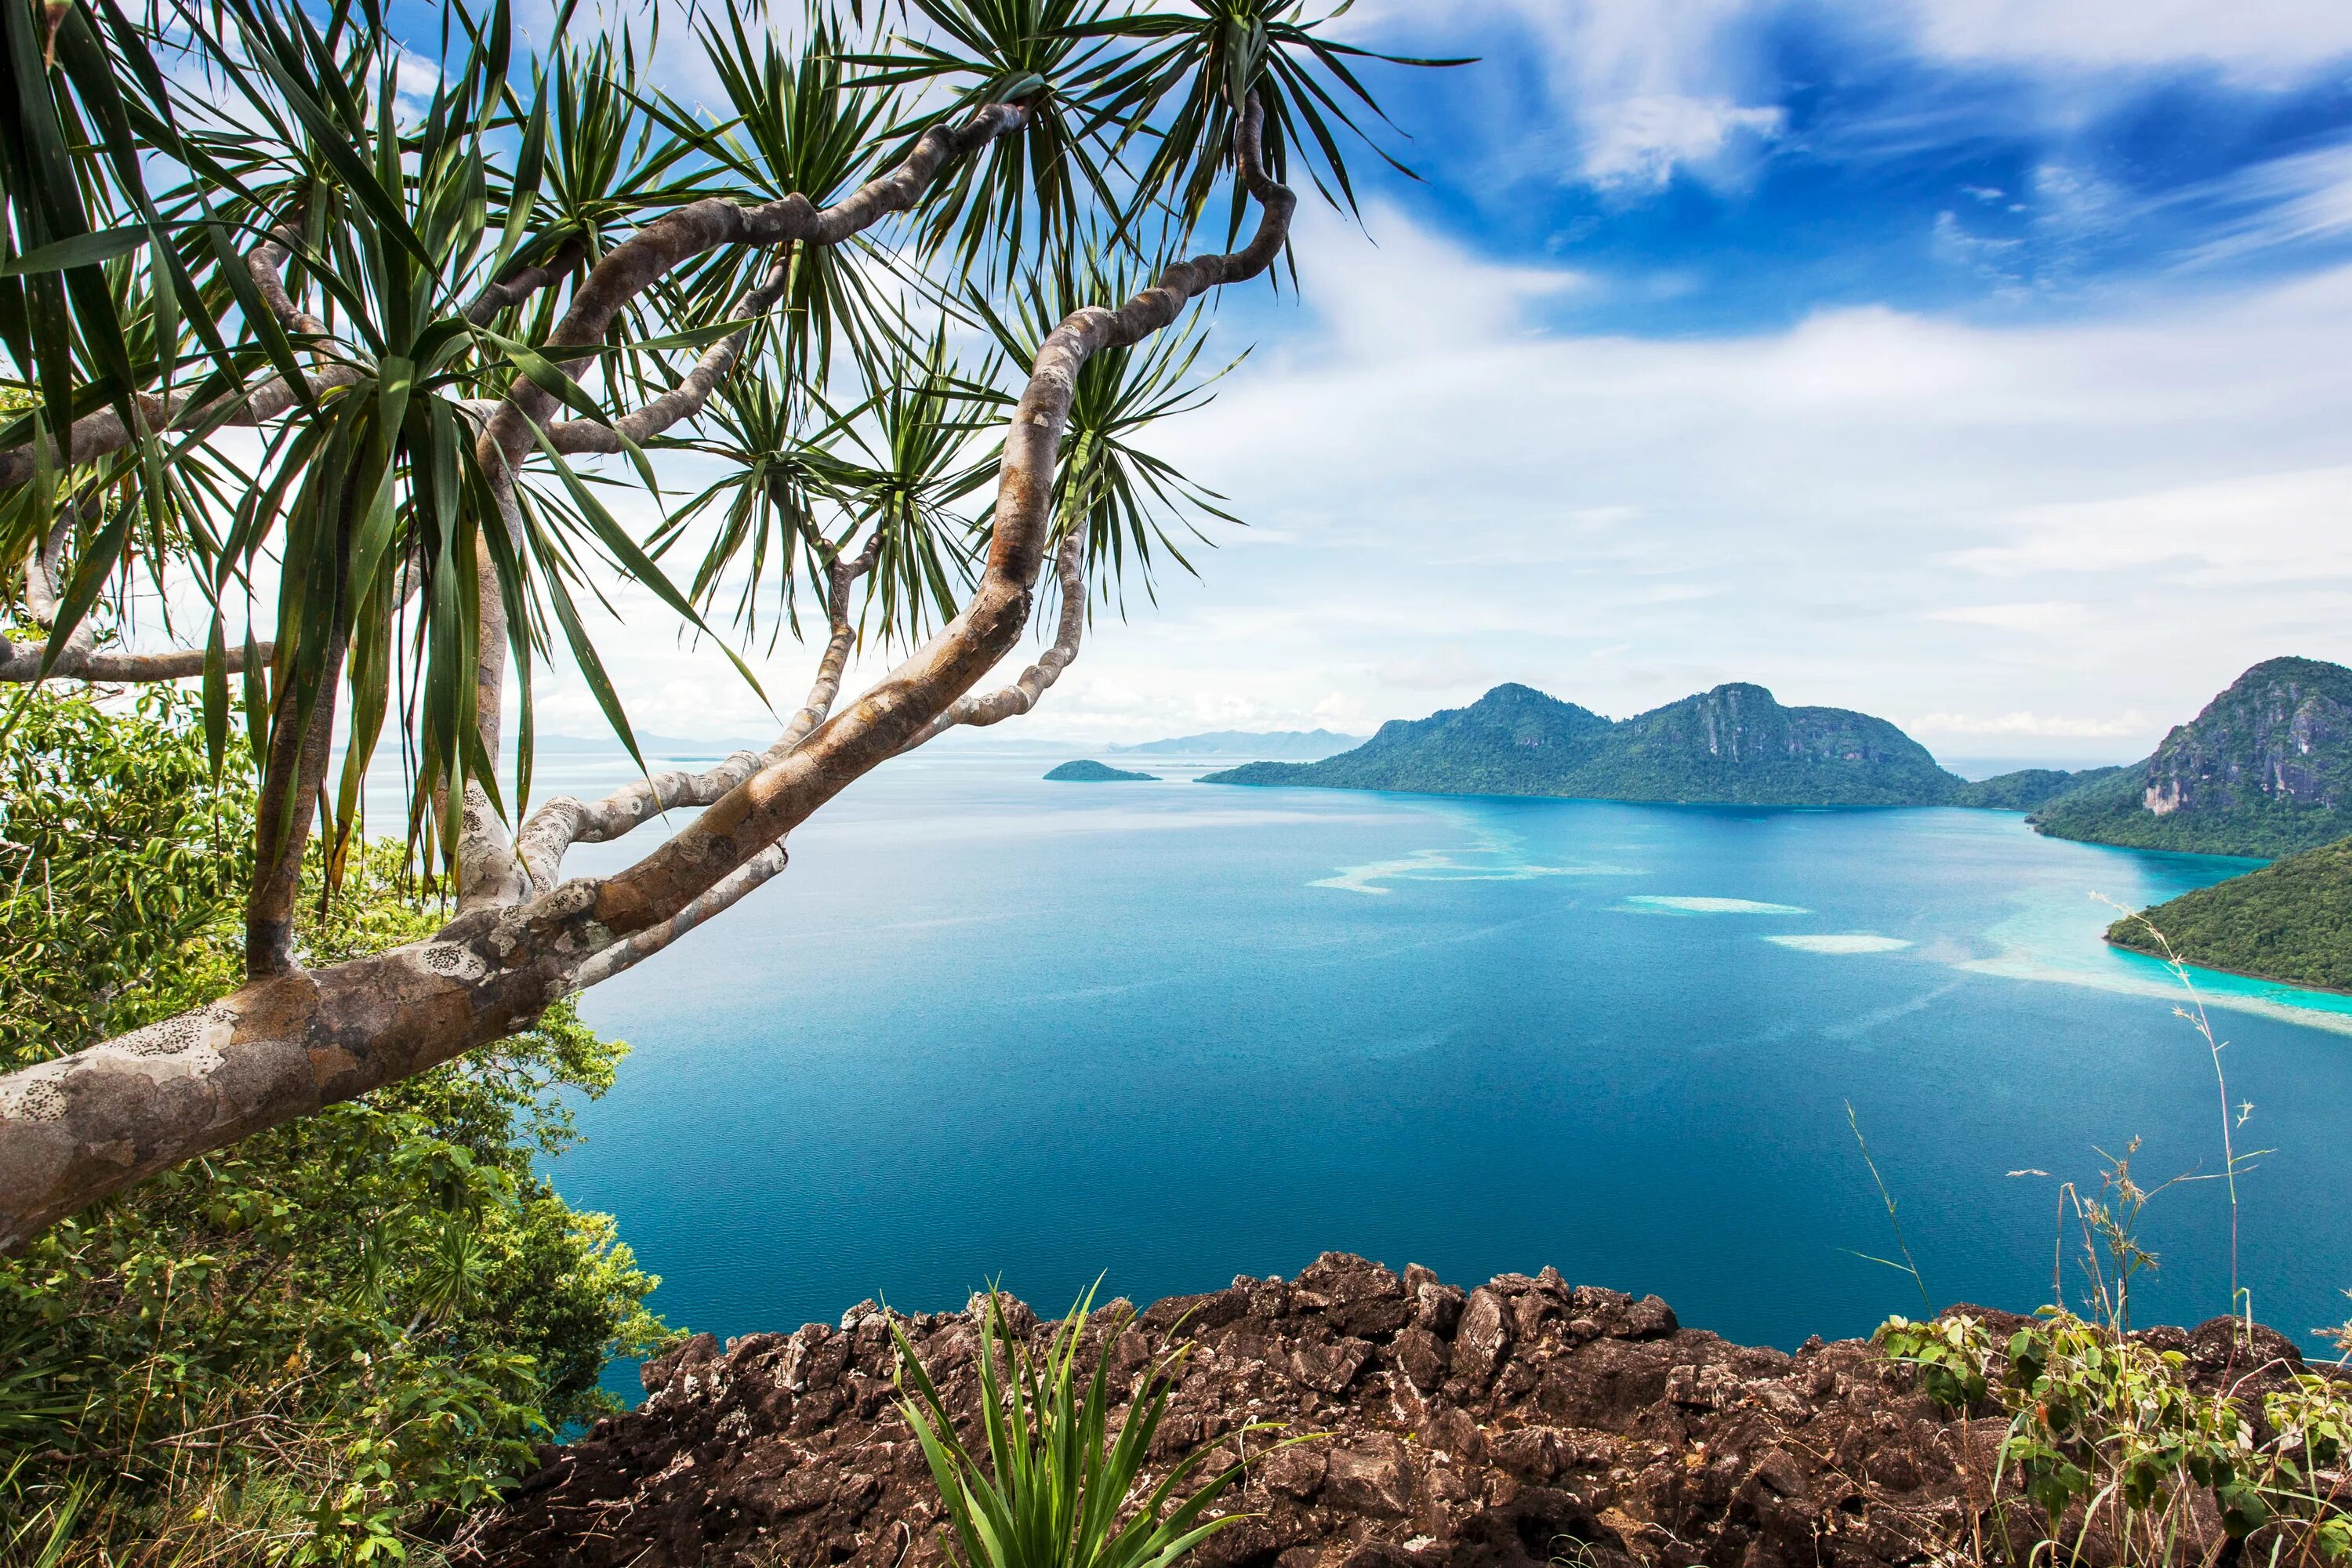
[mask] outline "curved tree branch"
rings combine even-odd
[[[1086,622],[1087,593],[1083,566],[1084,533],[1075,526],[1066,531],[1056,559],[1061,606],[1055,643],[1010,685],[987,694],[966,694],[908,742],[905,750],[914,750],[958,725],[988,726],[1030,712],[1077,656]]]
[[[711,918],[732,906],[786,868],[788,858],[785,847],[781,841],[756,855],[667,921],[612,944],[592,956],[575,972],[572,984],[573,990],[586,990],[661,952]]]
[[[705,806],[719,799],[761,769],[789,754],[828,716],[839,692],[842,675],[856,636],[847,612],[852,590],[877,560],[881,541],[878,531],[856,558],[835,558],[829,570],[829,639],[806,701],[787,722],[778,739],[761,752],[740,751],[703,773],[667,771],[631,784],[593,804],[558,795],[541,805],[518,836],[515,852],[533,892],[544,892],[556,884],[562,858],[576,842],[606,842],[621,837],[663,812],[675,808]]]
[[[1045,342],[1005,438],[990,555],[980,583],[958,616],[850,707],[821,722],[798,746],[729,791],[688,827],[614,878],[567,882],[517,907],[466,912],[427,941],[330,967],[260,977],[216,1004],[0,1079],[0,1247],[16,1247],[47,1224],[169,1164],[436,1065],[527,1026],[605,949],[678,918],[856,779],[898,752],[1019,643],[1051,531],[1054,468],[1077,371],[1091,354],[1159,331],[1203,292],[1263,272],[1283,247],[1296,197],[1265,174],[1258,154],[1259,107],[1253,102],[1239,138],[1243,182],[1263,208],[1258,233],[1244,250],[1181,261],[1121,307],[1073,311]]]
[[[85,617],[45,677],[111,684],[140,684],[190,678],[203,674],[205,655],[203,649],[175,649],[142,653],[95,647],[96,625]],[[58,613],[62,556],[72,521],[68,514],[29,549],[24,569],[24,597],[30,618],[44,628],[52,626]],[[0,682],[23,683],[42,680],[43,645],[0,640]],[[242,645],[225,650],[228,673],[243,669],[245,650]],[[257,646],[257,658],[265,664],[272,658],[273,645],[264,641]]]
[[[619,311],[679,264],[723,245],[835,245],[896,213],[909,210],[941,167],[1021,127],[1028,113],[1019,103],[984,105],[955,127],[935,127],[919,138],[903,163],[822,210],[799,192],[748,207],[717,195],[698,200],[654,220],[602,257],[581,285],[549,340],[553,347],[578,347],[603,343]],[[547,426],[556,402],[552,395],[527,379],[518,382],[484,434],[484,441],[504,453],[509,466],[518,466],[533,445],[532,426]]]
[[[622,453],[625,443],[641,443],[700,413],[713,390],[736,365],[754,327],[749,321],[744,327],[707,349],[675,388],[620,418],[612,428],[593,420],[560,421],[548,428],[549,442],[559,453]],[[792,247],[788,246],[760,283],[745,292],[734,304],[730,319],[753,319],[772,308],[789,284]]]
[[[467,319],[478,326],[486,325],[502,310],[517,305],[541,289],[550,287],[577,268],[586,255],[582,242],[576,237],[562,242],[546,263],[511,269],[505,277],[486,285],[463,311]]]

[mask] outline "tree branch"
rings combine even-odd
[[[1260,229],[1244,250],[1184,260],[1117,310],[1088,308],[1071,313],[1043,344],[1005,439],[989,560],[970,601],[949,625],[860,698],[708,807],[698,819],[628,869],[608,879],[567,882],[515,908],[465,912],[431,940],[334,966],[258,978],[222,1002],[0,1079],[0,1249],[17,1246],[51,1222],[167,1165],[435,1066],[529,1025],[604,949],[678,918],[856,779],[898,752],[1020,642],[1050,531],[1055,465],[1077,371],[1093,353],[1141,341],[1208,289],[1263,272],[1283,247],[1296,197],[1265,174],[1258,156],[1259,107],[1253,102],[1239,138],[1243,184],[1262,205]]]
[[[1056,559],[1061,608],[1055,643],[1010,685],[988,694],[961,696],[903,748],[910,752],[959,725],[989,726],[1030,712],[1077,656],[1086,622],[1087,589],[1083,567],[1084,533],[1075,525],[1066,531]]]
[[[486,325],[502,310],[517,305],[573,271],[584,258],[584,247],[577,237],[565,240],[544,264],[514,268],[504,278],[487,284],[463,311],[467,319],[477,326]]]
[[[136,684],[184,679],[203,674],[205,654],[202,649],[175,649],[144,653],[95,648],[96,626],[85,616],[45,679],[72,679],[94,683]],[[24,570],[24,597],[30,618],[45,628],[53,626],[59,608],[62,558],[72,523],[69,509],[43,540],[37,540],[27,553]],[[23,683],[42,679],[43,644],[0,640],[0,682]],[[241,646],[226,650],[227,672],[242,670],[245,650]],[[257,644],[257,657],[266,664],[273,655],[271,643]]]
[[[613,428],[593,420],[560,421],[548,428],[549,442],[559,453],[622,453],[625,443],[641,443],[700,413],[713,390],[735,366],[756,322],[747,321],[763,314],[781,298],[789,282],[792,247],[788,246],[763,279],[735,301],[730,319],[747,319],[746,326],[707,349],[676,387],[621,418]]]
[[[667,948],[681,937],[733,905],[786,868],[788,858],[785,847],[781,841],[761,851],[666,921],[614,943],[590,957],[572,976],[572,990],[584,990],[601,983]]]
[[[518,835],[516,855],[534,893],[555,886],[563,857],[576,842],[611,842],[669,809],[709,805],[764,767],[790,753],[828,716],[838,695],[842,676],[855,637],[848,612],[851,590],[877,560],[881,540],[878,531],[856,558],[835,558],[829,570],[829,639],[805,704],[793,714],[776,741],[761,752],[740,751],[699,775],[671,770],[635,782],[591,805],[562,795],[542,804]]]
[[[716,195],[699,200],[656,218],[601,258],[573,295],[569,310],[550,338],[551,346],[575,347],[604,343],[614,320],[627,304],[677,266],[720,245],[835,245],[895,213],[909,210],[941,166],[1022,126],[1028,111],[1017,103],[985,105],[955,127],[935,127],[920,137],[903,162],[828,208],[819,209],[802,193],[747,207]],[[555,398],[526,378],[518,381],[483,437],[517,466],[534,444],[532,426],[549,426]]]

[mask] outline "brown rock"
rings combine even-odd
[[[1325,1344],[1305,1343],[1293,1351],[1288,1362],[1292,1374],[1300,1384],[1327,1394],[1338,1394],[1346,1389],[1370,1357],[1372,1347],[1365,1341],[1349,1338]]]
[[[1322,1488],[1332,1505],[1376,1516],[1399,1517],[1412,1512],[1412,1477],[1404,1445],[1391,1436],[1370,1435],[1350,1447],[1331,1449]]]
[[[1442,1385],[1450,1370],[1445,1345],[1430,1331],[1414,1326],[1397,1333],[1391,1351],[1414,1388],[1424,1394],[1433,1393]]]
[[[1327,1444],[1311,1440],[1290,1444],[1279,1448],[1254,1468],[1268,1488],[1296,1499],[1304,1499],[1313,1494],[1321,1485],[1326,1475],[1328,1460]]]
[[[1508,1352],[1511,1342],[1510,1319],[1505,1299],[1492,1289],[1483,1287],[1469,1295],[1455,1333],[1452,1361],[1454,1373],[1476,1386],[1487,1383]]]
[[[1189,1568],[1889,1568],[1946,1559],[1964,1545],[1957,1455],[1967,1452],[1979,1489],[1991,1473],[2001,1422],[1946,1426],[1908,1374],[1858,1342],[1811,1345],[1796,1359],[1679,1328],[1663,1301],[1566,1283],[1554,1271],[1502,1277],[1468,1295],[1415,1267],[1400,1277],[1361,1258],[1328,1253],[1291,1284],[1243,1279],[1223,1292],[1156,1303],[1134,1320],[1091,1326],[1082,1359],[1109,1345],[1122,1400],[1148,1363],[1189,1340],[1193,1349],[1154,1443],[1147,1485],[1205,1446],[1208,1462],[1249,1461],[1237,1508],[1249,1521],[1214,1538]],[[896,1408],[887,1321],[868,1302],[844,1315],[844,1325],[719,1343],[699,1335],[645,1364],[646,1405],[595,1424],[589,1440],[550,1451],[500,1507],[469,1520],[447,1549],[453,1568],[948,1568],[938,1544],[939,1500],[919,1450]],[[2290,1345],[2221,1323],[2149,1333],[2150,1344],[2180,1351],[2192,1384],[2256,1400],[2300,1364]],[[979,1438],[975,1321],[963,1312],[901,1320],[967,1441]],[[1006,1310],[1034,1349],[1053,1331],[1011,1301]],[[2208,1561],[2222,1542],[2209,1519],[2181,1560]],[[1272,1421],[1315,1440],[1272,1447],[1255,1427]]]

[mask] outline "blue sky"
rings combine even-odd
[[[2079,33],[2042,44],[1937,35],[1975,6],[1592,5],[1547,4],[1402,6],[1366,31],[1401,47],[1481,54],[1477,67],[1405,77],[1388,94],[1425,186],[1389,182],[1403,209],[1499,257],[1573,261],[1613,286],[1601,302],[1565,317],[1563,326],[1653,335],[1769,329],[1825,307],[1874,303],[1997,320],[2058,316],[2139,290],[2217,289],[2345,258],[2352,210],[2315,224],[2352,163],[2352,66],[2341,51],[2352,30],[2312,8],[2231,26],[2246,8],[2210,0],[2211,28],[2179,28],[2173,42],[2129,35],[2168,30],[2161,7],[2084,5]]]
[[[1944,756],[2124,760],[2142,753],[2251,662],[2284,652],[2352,660],[2352,7],[2337,0],[1364,0],[1343,21],[1351,37],[1407,52],[1480,55],[1456,70],[1376,73],[1420,183],[1367,170],[1363,225],[1308,214],[1297,232],[1301,292],[1222,301],[1216,329],[1226,350],[1256,345],[1207,409],[1167,428],[1159,443],[1250,522],[1125,622],[1107,618],[1028,732],[1090,742],[1217,727],[1373,727],[1519,679],[1619,716],[1732,679],[1763,681],[1786,701],[1853,706],[1896,720]],[[714,655],[682,648],[632,612],[625,692],[645,727],[758,732],[760,710]],[[560,684],[542,694],[550,731],[593,729],[585,693]],[[791,690],[800,656],[786,649],[769,679]]]

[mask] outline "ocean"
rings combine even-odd
[[[1455,1282],[1554,1265],[1571,1280],[1664,1296],[1687,1325],[1771,1345],[1865,1333],[1890,1312],[1921,1310],[1885,1205],[1854,1134],[1865,1136],[1930,1299],[2024,1310],[2084,1284],[2066,1191],[2095,1198],[2111,1156],[2152,1188],[2142,1239],[2159,1259],[2136,1290],[2135,1320],[2195,1321],[2230,1310],[2231,1229],[2214,1053],[2179,1010],[2192,999],[2160,965],[2100,942],[2114,902],[2134,909],[2243,869],[2248,863],[2044,840],[2014,815],[1948,809],[1745,809],[1211,786],[1191,779],[1221,762],[1150,759],[1150,784],[1045,784],[1055,756],[967,751],[907,758],[858,784],[791,840],[791,868],[732,912],[583,1000],[587,1021],[635,1047],[608,1096],[580,1110],[585,1142],[550,1166],[568,1200],[617,1215],[671,1322],[727,1336],[834,1318],[867,1297],[909,1310],[950,1309],[992,1280],[1052,1311],[1094,1283],[1139,1301],[1297,1269],[1328,1248],[1429,1266]],[[2352,1314],[2352,1000],[2200,973],[2242,1156],[2237,1277],[2262,1319],[2298,1337]],[[583,873],[641,853],[634,842],[577,851]]]

